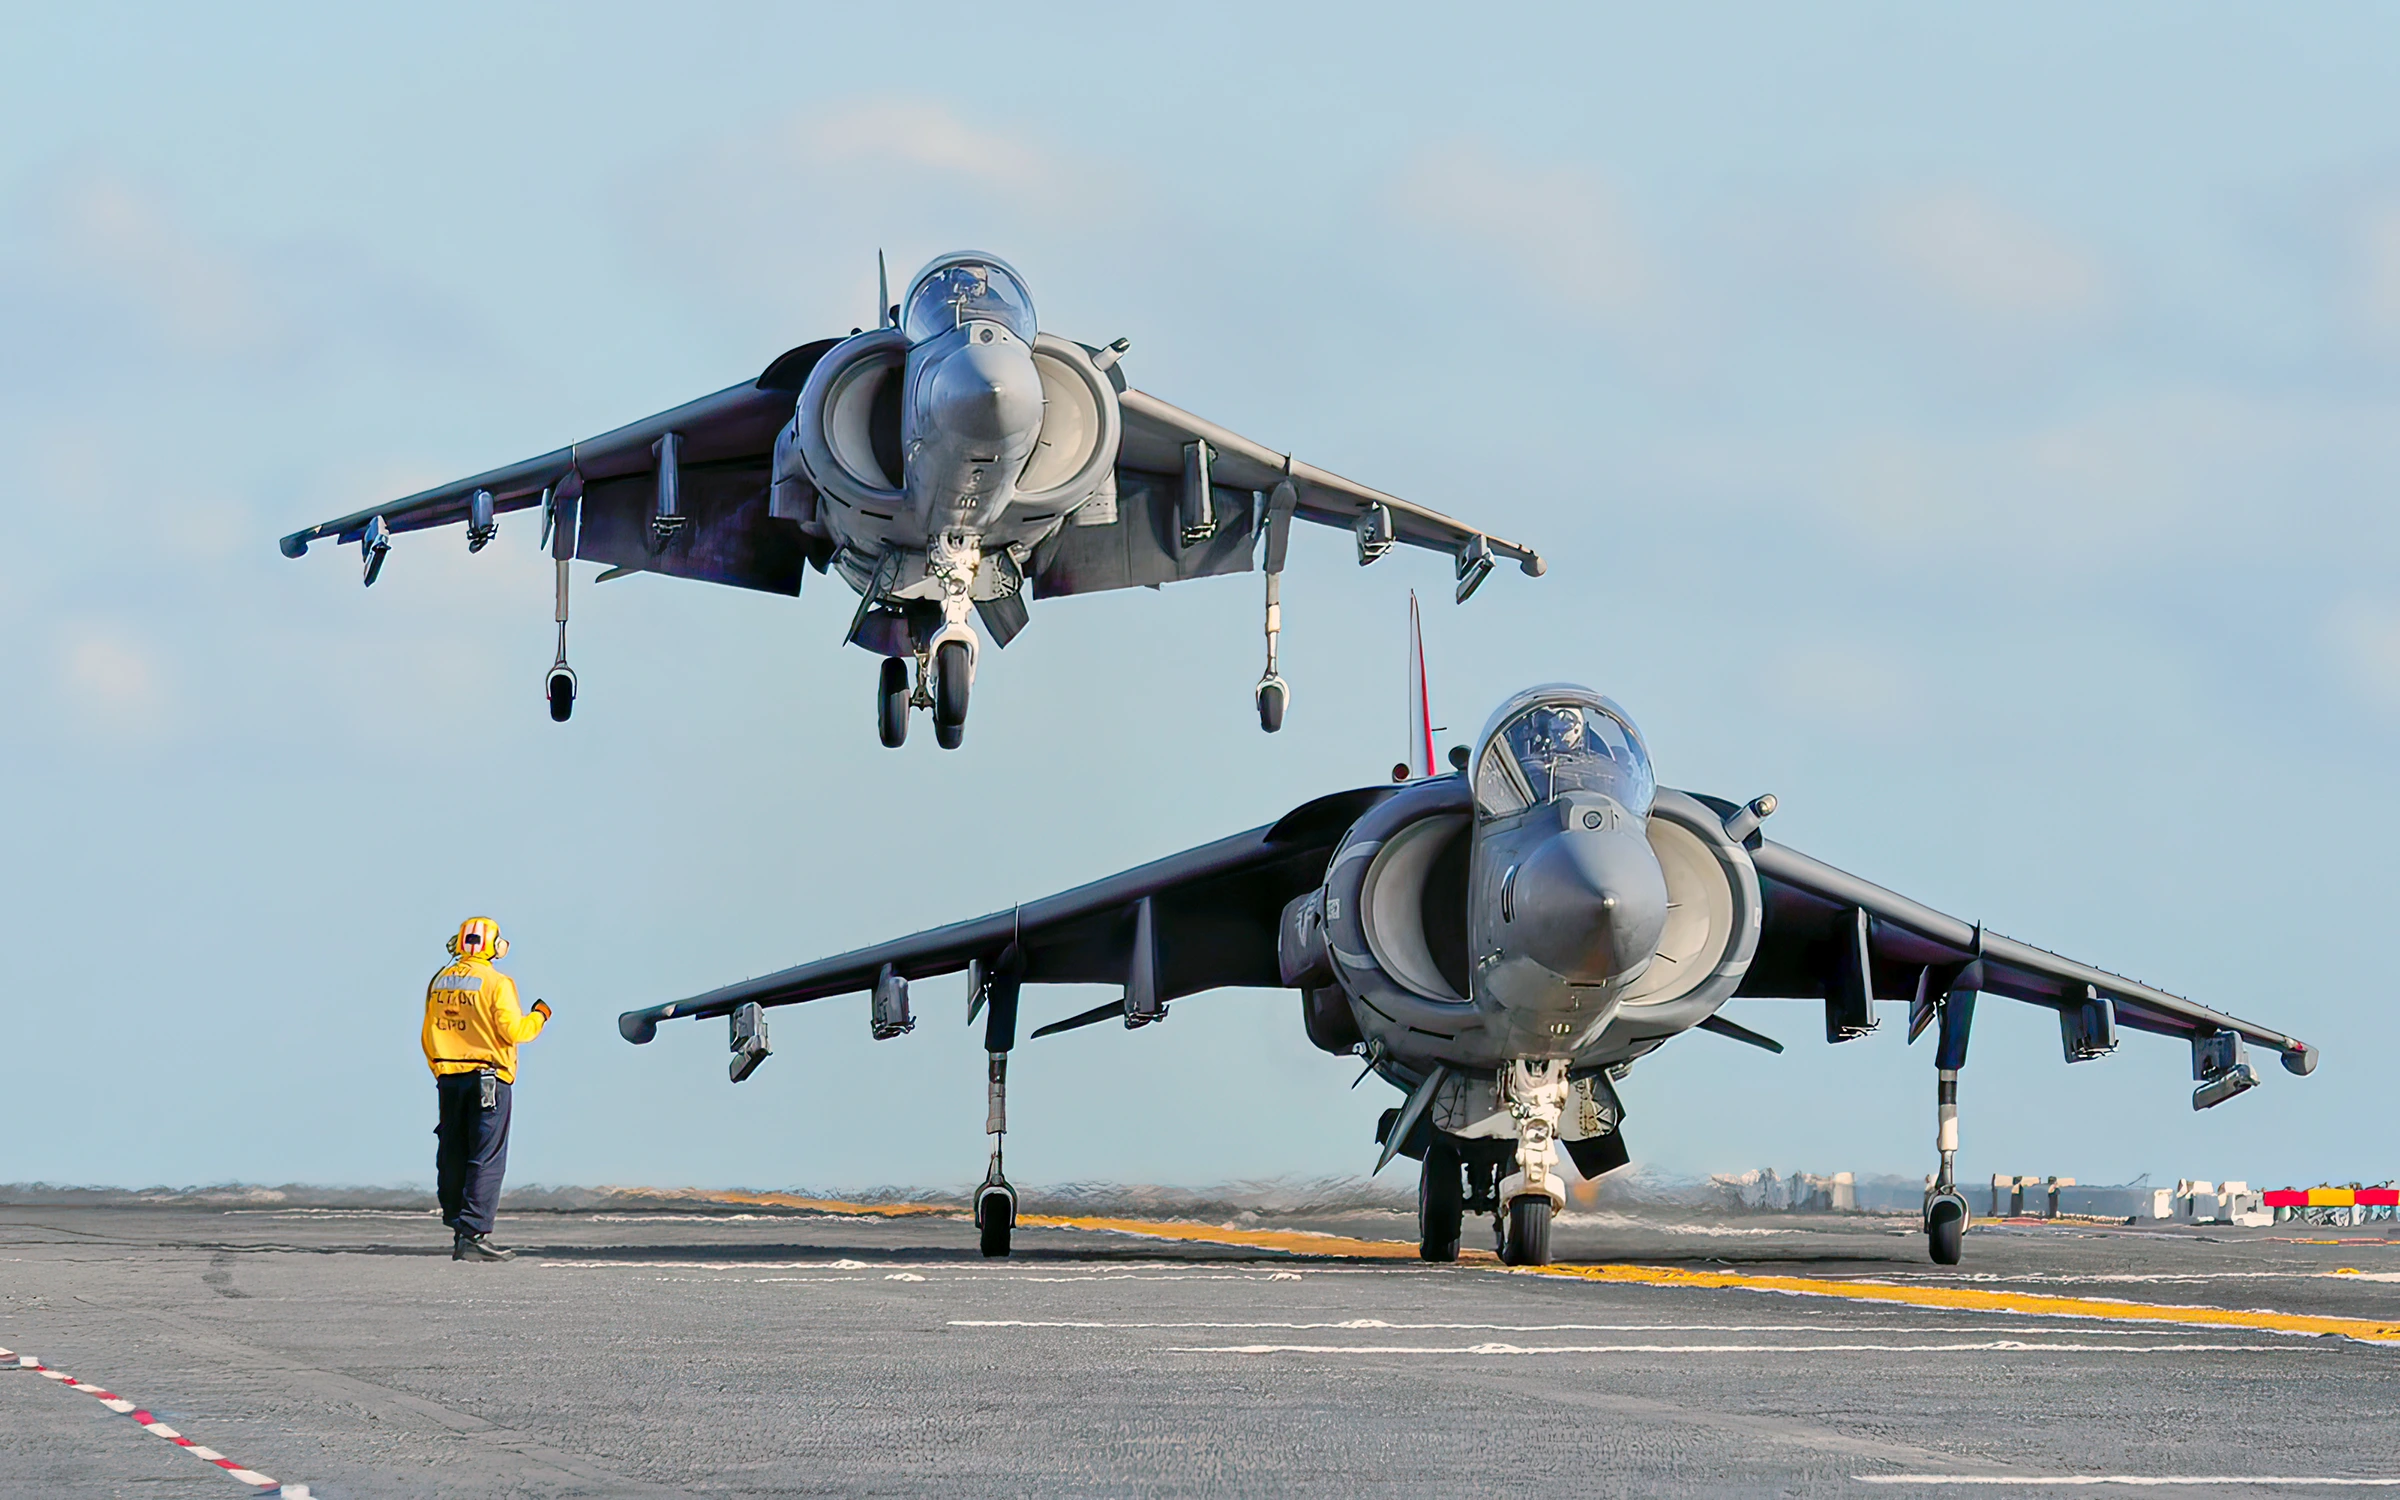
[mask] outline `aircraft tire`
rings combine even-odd
[[[1288,690],[1279,682],[1271,682],[1262,686],[1257,692],[1257,707],[1261,729],[1268,734],[1278,733],[1283,724]]]
[[[934,727],[937,743],[944,750],[956,750],[963,744],[964,724],[945,724],[937,721]]]
[[[934,716],[937,727],[963,728],[968,709],[969,691],[969,649],[965,642],[953,640],[940,644],[934,656]]]
[[[1506,1232],[1502,1258],[1506,1264],[1525,1266],[1549,1263],[1549,1241],[1553,1206],[1547,1195],[1523,1195],[1508,1204]]]
[[[577,685],[573,672],[562,669],[554,669],[546,681],[546,694],[550,716],[554,722],[567,722],[571,716]]]
[[[878,730],[881,743],[887,748],[898,748],[904,744],[908,728],[909,706],[909,674],[907,662],[898,657],[884,657],[881,667],[878,694]]]
[[[1419,1196],[1420,1258],[1426,1262],[1445,1263],[1458,1260],[1463,1218],[1463,1169],[1455,1151],[1437,1137],[1428,1147],[1421,1166]]]
[[[985,1196],[981,1204],[979,1235],[981,1254],[989,1259],[1010,1256],[1014,1213],[1013,1201],[1004,1193],[995,1192]]]
[[[1966,1214],[1955,1200],[1937,1200],[1930,1208],[1927,1218],[1927,1232],[1930,1258],[1936,1265],[1953,1266],[1959,1264],[1962,1257]]]

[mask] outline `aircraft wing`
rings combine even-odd
[[[280,539],[284,555],[298,558],[316,541],[358,542],[378,517],[392,534],[465,523],[476,492],[490,492],[495,516],[553,502],[560,520],[554,555],[788,594],[798,594],[806,552],[795,527],[765,525],[774,436],[791,415],[799,378],[832,341],[793,350],[759,377],[584,441],[310,526]],[[659,441],[670,432],[680,437],[678,476],[684,526],[664,547],[655,543],[650,524],[658,487]]]
[[[996,966],[1013,945],[1021,956],[1025,983],[1104,983],[1136,988],[1138,967],[1150,964],[1147,983],[1159,1002],[1223,985],[1277,987],[1281,982],[1277,950],[1278,925],[1285,903],[1321,882],[1334,846],[1355,820],[1394,788],[1372,787],[1316,798],[1277,821],[1053,896],[620,1016],[620,1033],[636,1044],[652,1041],[659,1020],[726,1016],[742,1004],[782,1005],[871,990],[886,965],[908,980],[962,971],[974,960]],[[1148,956],[1137,941],[1146,926],[1152,935]]]
[[[1760,840],[1751,855],[1761,881],[1764,912],[1761,939],[1737,997],[1827,998],[1829,1038],[1836,1033],[1834,1003],[1846,989],[1865,1011],[1855,978],[1863,949],[1873,999],[1912,1002],[1911,1038],[1929,1023],[1933,1001],[1952,989],[2000,995],[2068,1013],[2103,998],[2112,1004],[2116,1026],[2189,1040],[2229,1031],[2278,1053],[2287,1071],[2305,1075],[2316,1066],[2316,1047],[2145,984],[1994,933],[1926,906],[1772,841]]]
[[[1097,591],[1251,570],[1259,530],[1268,531],[1269,569],[1281,570],[1283,527],[1268,507],[1254,506],[1252,496],[1271,497],[1283,480],[1291,481],[1296,518],[1348,529],[1371,507],[1382,506],[1391,519],[1393,541],[1443,552],[1458,564],[1463,598],[1492,558],[1512,558],[1530,575],[1540,576],[1547,565],[1534,549],[1287,456],[1137,389],[1119,391],[1122,432],[1117,470],[1118,519],[1104,526],[1069,523],[1035,551],[1032,573],[1036,598]],[[1217,528],[1206,540],[1186,543],[1179,535],[1179,510],[1187,480],[1186,449],[1194,443],[1207,443]]]

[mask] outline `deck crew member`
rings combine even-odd
[[[446,944],[454,959],[428,982],[422,1038],[423,1050],[438,1085],[437,1182],[443,1222],[454,1230],[453,1260],[504,1261],[514,1254],[489,1241],[504,1174],[518,1045],[539,1034],[552,1013],[546,1002],[536,999],[531,1014],[521,1013],[513,980],[493,967],[510,947],[491,918],[473,916]]]

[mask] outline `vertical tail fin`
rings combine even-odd
[[[1429,777],[1435,773],[1433,734],[1418,600],[1412,589],[1409,598],[1409,658],[1410,690],[1407,768],[1411,777]]]

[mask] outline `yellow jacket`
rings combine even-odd
[[[428,1063],[436,1077],[491,1067],[503,1082],[514,1082],[517,1046],[541,1033],[546,1019],[542,1012],[521,1013],[513,980],[482,958],[464,958],[444,968],[429,982],[421,1043]]]

